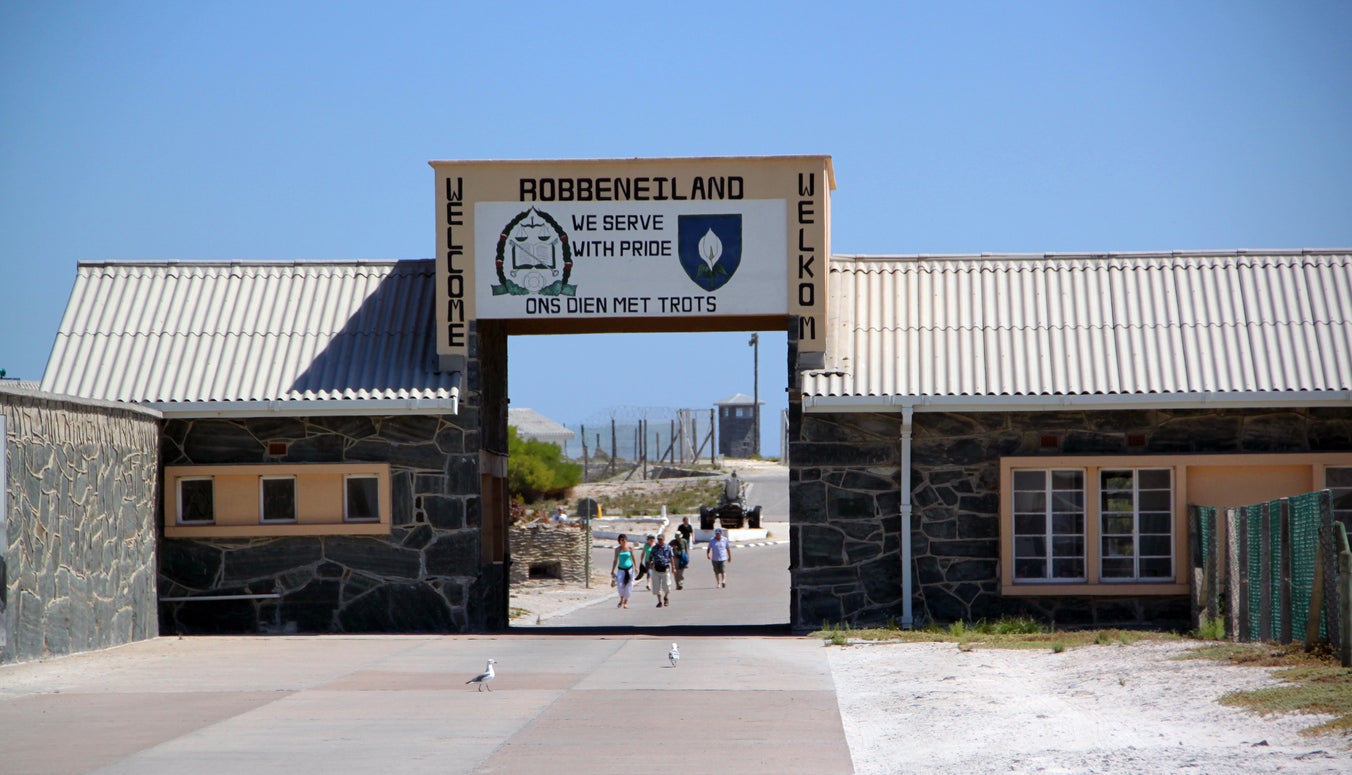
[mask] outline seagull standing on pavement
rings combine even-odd
[[[677,644],[673,642],[668,653],[668,658],[672,667],[676,667],[680,659],[680,653]]]
[[[479,691],[481,691],[495,678],[495,674],[493,666],[496,661],[492,659],[488,659],[485,671],[468,680],[465,684],[474,683],[479,684]],[[487,687],[491,693],[491,687]]]

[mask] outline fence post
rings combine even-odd
[[[1319,497],[1319,532],[1321,545],[1324,549],[1323,565],[1325,584],[1324,606],[1322,613],[1327,637],[1336,651],[1341,652],[1346,641],[1343,609],[1346,604],[1343,592],[1346,582],[1346,575],[1340,572],[1341,554],[1347,547],[1345,540],[1346,532],[1336,530],[1338,523],[1332,516],[1332,493],[1324,489]]]
[[[1202,547],[1200,541],[1201,530],[1199,524],[1202,517],[1202,508],[1190,503],[1187,508],[1188,522],[1188,538],[1191,549],[1190,575],[1191,589],[1191,623],[1194,630],[1201,629],[1201,601],[1206,593],[1205,584],[1205,567],[1206,547]]]
[[[1282,644],[1290,644],[1293,638],[1292,605],[1292,554],[1289,498],[1281,498],[1278,502],[1279,538],[1280,542],[1279,551],[1279,596],[1278,611],[1280,616],[1279,639]]]
[[[1220,617],[1219,602],[1219,566],[1217,552],[1219,545],[1219,538],[1217,521],[1214,512],[1208,517],[1204,516],[1209,522],[1208,527],[1209,543],[1204,549],[1205,553],[1203,569],[1205,592],[1206,596],[1204,600],[1207,618],[1214,621]]]
[[[583,466],[583,482],[589,482],[588,473],[589,466],[588,453],[588,449],[585,425],[580,425],[580,436],[582,448]]]
[[[1242,587],[1242,582],[1239,543],[1242,532],[1237,513],[1233,508],[1227,508],[1222,511],[1225,530],[1224,549],[1226,558],[1225,585],[1227,605],[1227,614],[1225,618],[1226,635],[1229,639],[1240,640],[1240,621],[1247,623],[1247,619],[1241,619],[1247,590]],[[1243,632],[1247,634],[1247,628]]]
[[[1346,529],[1341,522],[1335,522],[1334,533],[1337,539],[1339,576],[1337,589],[1338,629],[1339,639],[1338,650],[1341,667],[1352,667],[1352,552],[1349,547]]]
[[[1325,591],[1324,556],[1324,537],[1322,527],[1318,534],[1318,545],[1316,550],[1314,574],[1309,607],[1309,613],[1306,625],[1305,651],[1312,651],[1318,639],[1319,629]]]
[[[1240,560],[1237,564],[1239,569],[1239,598],[1235,603],[1239,613],[1237,627],[1239,634],[1238,640],[1245,642],[1251,640],[1252,624],[1252,614],[1249,595],[1250,590],[1249,539],[1247,507],[1226,511],[1234,518],[1237,528],[1238,543]]]

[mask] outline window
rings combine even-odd
[[[1085,576],[1085,505],[1084,472],[1080,470],[1018,470],[1013,475],[1014,575],[1015,581],[1083,581]]]
[[[294,522],[296,518],[296,490],[294,477],[261,477],[261,521],[265,523],[282,522]]]
[[[208,477],[203,478],[187,478],[179,480],[178,503],[178,522],[185,524],[209,524],[214,521],[215,515],[213,480]]]
[[[1100,473],[1100,576],[1105,581],[1158,581],[1173,579],[1173,500],[1172,471],[1168,469],[1102,469]]]
[[[345,521],[374,521],[379,519],[379,478],[375,476],[347,476],[345,480],[345,500],[344,517]]]
[[[242,537],[314,535],[388,535],[393,522],[389,465],[384,463],[265,463],[261,464],[166,466],[162,498],[166,537]]]
[[[1352,523],[1352,452],[1324,453],[1141,455],[1029,455],[1000,458],[999,570],[1001,594],[1020,597],[1089,596],[1182,596],[1190,592],[1188,505],[1227,506],[1252,504],[1310,491],[1322,485],[1333,492],[1334,515]]]
[[[1352,467],[1327,467],[1325,471],[1325,487],[1332,491],[1333,509],[1333,517],[1352,530]]]

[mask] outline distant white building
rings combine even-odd
[[[516,428],[520,437],[552,443],[560,447],[566,457],[569,456],[568,442],[576,438],[575,432],[529,408],[509,408],[508,417],[508,424]]]

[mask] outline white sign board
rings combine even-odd
[[[476,304],[479,317],[502,319],[533,317],[646,317],[785,314],[787,206],[784,200],[750,200],[635,202],[481,202],[474,204],[474,252],[477,277]]]

